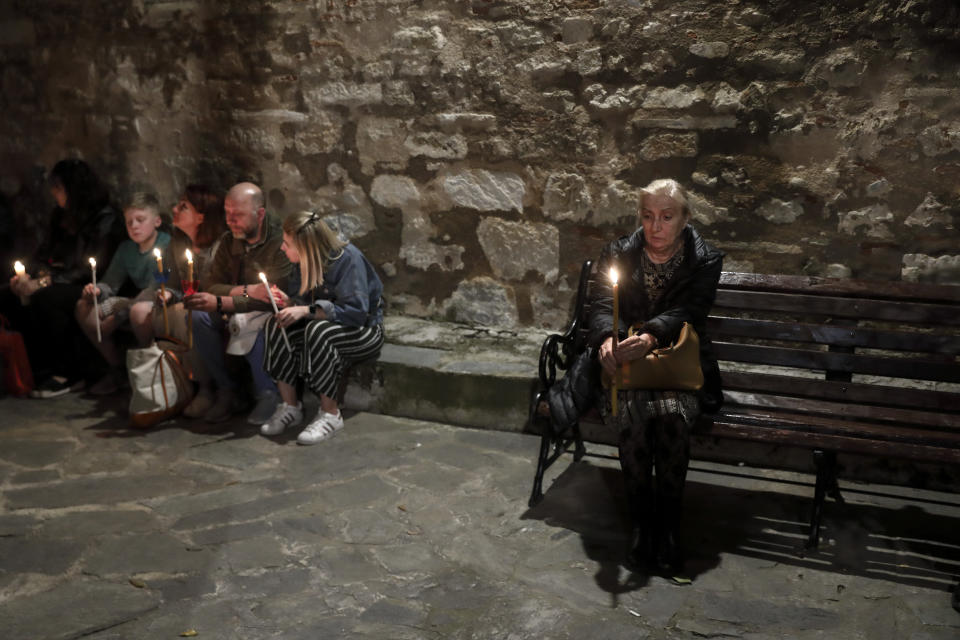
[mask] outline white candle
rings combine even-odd
[[[265,273],[260,272],[259,277],[266,288],[272,305],[276,315],[279,311],[276,302],[271,290]],[[289,352],[292,353],[292,349],[284,328],[280,327],[286,345]]]
[[[158,271],[160,276],[159,280],[161,293],[162,312],[163,316],[164,332],[165,336],[169,335],[169,325],[167,311],[165,292],[165,284],[163,267],[162,254],[161,249],[154,247],[153,252],[156,258]]]
[[[22,262],[16,261],[14,265],[15,273],[18,277],[25,275],[25,268]]]
[[[187,287],[189,295],[194,293],[193,276],[193,257],[190,249],[185,249],[185,255],[188,266],[188,283]],[[187,311],[188,341],[188,349],[193,349],[192,313],[192,309]]]
[[[618,273],[616,269],[611,267],[609,276],[612,282],[612,295],[613,347],[615,352],[618,346],[618,321],[619,311],[618,288]],[[611,412],[613,416],[618,416],[618,393],[617,376],[615,372],[611,389],[612,393],[611,398]]]
[[[97,288],[96,279],[96,261],[94,257],[90,257],[89,261],[91,268],[92,275],[93,293],[94,307],[96,323],[97,337],[98,342],[102,342],[102,337],[99,313]]]

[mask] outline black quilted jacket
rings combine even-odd
[[[701,365],[705,378],[705,383],[699,394],[703,412],[713,412],[721,407],[722,397],[719,369],[706,328],[706,319],[715,299],[717,287],[722,270],[723,253],[708,244],[693,227],[688,225],[685,230],[685,259],[656,304],[650,304],[643,281],[641,259],[644,241],[642,228],[613,242],[604,249],[597,265],[598,277],[588,321],[588,349],[575,360],[566,377],[551,388],[549,398],[555,429],[567,429],[591,405],[599,387],[599,365],[596,359],[596,349],[612,333],[612,299],[609,279],[604,277],[614,265],[620,274],[619,297],[619,331],[621,339],[625,338],[627,328],[633,324],[642,324],[642,332],[648,332],[655,336],[661,345],[668,345],[678,337],[683,322],[691,322],[700,337]]]

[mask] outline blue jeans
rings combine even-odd
[[[211,378],[220,389],[237,390],[237,381],[230,377],[227,371],[224,351],[221,335],[226,326],[220,314],[197,311],[193,311],[193,326],[195,346],[197,352],[204,363]],[[253,347],[245,356],[250,367],[257,394],[267,391],[277,392],[276,385],[264,368],[265,337],[262,329],[258,334]]]

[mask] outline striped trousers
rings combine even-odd
[[[301,321],[285,329],[293,352],[288,350],[281,331],[274,318],[270,318],[265,326],[266,345],[264,368],[274,379],[295,386],[298,379],[303,379],[307,387],[316,394],[335,398],[338,385],[346,365],[374,357],[379,353],[383,343],[383,334],[381,325],[370,327],[351,327],[324,320]]]

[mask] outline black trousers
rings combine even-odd
[[[87,377],[101,360],[93,348],[82,334],[75,320],[74,311],[76,303],[82,293],[83,285],[55,283],[36,291],[30,298],[28,305],[24,306],[18,297],[11,292],[8,283],[0,291],[0,313],[7,317],[14,329],[22,333],[35,379],[40,380],[49,375],[61,375],[71,379]]]
[[[680,414],[667,414],[632,423],[620,432],[619,447],[620,464],[624,475],[630,514],[635,524],[642,526],[648,526],[659,520],[668,527],[676,527],[678,523],[689,462],[690,436],[688,425]]]

